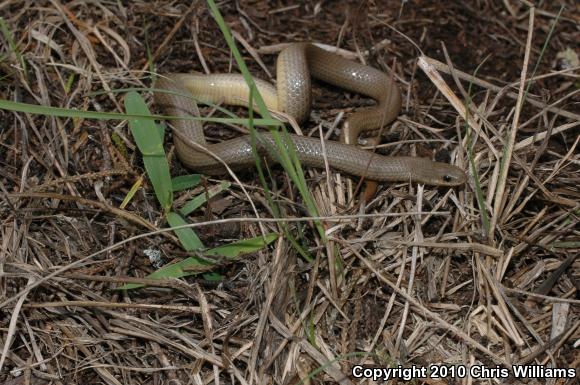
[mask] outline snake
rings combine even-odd
[[[311,77],[326,83],[376,100],[375,105],[358,109],[347,117],[341,131],[340,141],[333,141],[293,134],[288,134],[289,142],[293,143],[298,158],[303,166],[325,169],[326,165],[341,172],[379,182],[414,182],[438,186],[459,186],[466,182],[466,174],[456,166],[419,157],[401,156],[386,156],[367,151],[357,146],[357,139],[361,132],[375,130],[393,121],[401,111],[401,93],[392,78],[378,69],[350,60],[310,43],[292,43],[279,53],[276,65],[276,85],[255,77],[254,82],[268,109],[285,113],[301,124],[309,118],[311,105]],[[176,118],[172,123],[174,145],[177,156],[187,168],[210,175],[222,175],[226,170],[224,163],[234,171],[247,169],[255,165],[254,147],[263,156],[277,162],[278,156],[273,135],[269,132],[261,133],[253,147],[251,136],[247,134],[221,142],[209,144],[205,137],[202,124],[197,120],[182,118],[192,116],[200,116],[196,100],[208,103],[249,107],[250,88],[241,74],[219,74],[173,73],[157,78],[154,87],[154,101],[166,114]]]

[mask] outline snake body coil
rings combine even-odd
[[[331,168],[377,181],[412,181],[434,185],[453,186],[463,184],[466,178],[462,170],[452,165],[414,157],[386,157],[363,150],[354,145],[360,132],[379,128],[395,119],[401,108],[400,90],[387,75],[376,69],[346,59],[310,44],[303,43],[290,45],[280,53],[277,63],[277,88],[265,81],[256,79],[256,84],[268,108],[285,112],[296,119],[300,123],[308,118],[310,110],[311,76],[336,86],[371,97],[378,102],[375,106],[359,110],[348,117],[341,133],[341,142],[325,141],[324,147],[319,139],[295,135],[290,135],[301,163],[309,167],[324,168],[324,153]],[[232,74],[199,75],[195,74],[172,74],[158,80],[155,87],[173,92],[155,92],[155,102],[163,108],[168,115],[180,116],[199,115],[196,103],[190,98],[178,95],[189,92],[197,99],[209,102],[247,106],[249,98],[249,89],[241,75]],[[212,154],[218,157],[235,171],[256,164],[248,135],[211,145],[207,144],[201,124],[197,121],[179,119],[174,121],[174,143],[178,157],[189,168],[212,175],[224,173],[224,166]],[[275,160],[274,141],[270,134],[263,133],[257,147],[260,152]]]

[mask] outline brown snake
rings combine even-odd
[[[280,53],[277,62],[277,88],[264,80],[255,79],[256,84],[269,109],[281,111],[291,116],[299,123],[309,118],[311,102],[311,76],[336,86],[371,97],[377,101],[376,106],[360,109],[349,116],[344,125],[341,135],[341,142],[326,141],[323,146],[320,139],[296,135],[290,136],[302,165],[319,168],[325,168],[324,153],[330,167],[354,175],[377,181],[411,181],[433,185],[454,186],[463,184],[466,179],[465,173],[456,166],[415,157],[388,157],[363,150],[355,145],[358,135],[364,130],[375,130],[395,119],[401,108],[400,90],[386,74],[374,68],[351,61],[308,43],[297,43],[290,45]],[[179,116],[199,115],[196,103],[191,99],[177,94],[191,93],[196,99],[208,102],[247,106],[249,98],[249,88],[240,74],[199,75],[195,74],[171,74],[158,80],[154,88],[172,92],[154,92],[155,101],[168,115]],[[173,122],[175,147],[178,157],[189,168],[212,175],[224,173],[224,166],[212,154],[218,157],[234,170],[252,167],[255,163],[249,134],[215,144],[207,144],[200,121],[178,119]],[[261,133],[257,146],[258,151],[271,159],[276,160],[274,141],[270,133]],[[200,150],[200,146],[208,151]]]

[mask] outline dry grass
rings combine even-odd
[[[579,367],[580,314],[579,310],[580,240],[579,71],[558,54],[578,47],[580,7],[569,0],[546,49],[541,50],[559,9],[548,2],[535,10],[518,1],[478,1],[469,6],[416,0],[387,6],[385,2],[316,2],[286,6],[284,2],[244,1],[218,4],[256,76],[270,80],[280,43],[309,40],[340,46],[342,53],[394,74],[404,94],[404,108],[398,121],[383,131],[390,143],[377,148],[393,155],[413,154],[450,162],[470,171],[470,182],[462,189],[439,189],[402,183],[383,186],[371,203],[360,205],[346,176],[309,169],[307,176],[329,240],[323,243],[287,178],[277,168],[275,197],[283,209],[287,224],[315,260],[307,263],[283,236],[272,247],[234,263],[221,263],[214,269],[225,277],[220,284],[197,277],[156,282],[154,287],[125,293],[114,289],[122,282],[153,283],[143,277],[157,268],[147,256],[157,250],[166,264],[187,256],[167,230],[150,187],[143,187],[124,210],[118,207],[143,170],[126,123],[48,117],[0,110],[0,382],[8,384],[91,383],[122,384],[282,384],[355,383],[350,370],[357,364],[380,366],[445,364],[483,364],[490,367],[532,363],[561,368]],[[196,70],[207,72],[236,71],[226,45],[204,2],[78,2],[0,0],[0,13],[11,36],[0,35],[0,99],[84,110],[122,112],[122,92],[86,96],[95,91],[151,86],[151,70],[161,73]],[[208,247],[260,234],[260,225],[269,231],[281,232],[254,174],[239,174],[262,219],[257,221],[247,198],[236,185],[189,218]],[[338,96],[325,86],[314,90],[315,107],[304,134],[331,136],[340,124],[335,118],[340,112],[367,103],[356,95]],[[208,133],[218,139],[229,138],[231,131],[209,124]],[[468,379],[424,379],[427,384],[468,383]],[[210,178],[195,194],[221,182]],[[173,174],[185,173],[178,161],[173,161]],[[544,379],[527,379],[512,383],[546,383]],[[177,201],[191,197],[193,192],[182,192]],[[498,383],[475,379],[473,383]]]

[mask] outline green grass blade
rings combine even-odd
[[[209,256],[218,256],[233,259],[245,254],[256,252],[269,245],[278,238],[278,234],[270,233],[263,237],[258,237],[239,241],[212,249],[208,250],[202,254]],[[191,271],[187,271],[188,268],[195,267],[206,267],[210,264],[208,262],[195,257],[190,257],[177,263],[166,266],[147,276],[146,278],[155,279],[160,279],[179,278],[199,274],[199,272]],[[143,284],[125,284],[118,289],[123,290],[128,290],[146,286]]]
[[[241,255],[256,252],[275,241],[280,236],[275,233],[270,233],[263,236],[242,240],[226,245],[217,247],[206,251],[203,254],[207,256],[219,256],[229,258],[235,258]]]
[[[229,124],[236,124],[248,126],[248,119],[240,118],[214,118],[204,117],[182,116],[149,115],[117,113],[111,112],[83,111],[72,109],[38,105],[16,102],[5,100],[0,100],[0,109],[11,111],[59,117],[111,120],[143,119],[148,120],[193,120]],[[276,126],[281,123],[274,119],[255,119],[254,124],[258,126]]]
[[[307,186],[305,177],[293,143],[288,137],[275,130],[270,130],[277,148],[274,152],[278,157],[279,162],[288,174],[298,189],[306,205],[311,216],[318,216],[318,212],[310,191]],[[252,77],[236,45],[233,37],[214,0],[207,0],[208,5],[212,14],[218,25],[250,90],[250,95],[255,97],[256,104],[262,117],[267,118],[271,117],[262,97],[256,87]],[[318,220],[315,223],[318,231],[322,239],[326,239],[323,227]],[[286,132],[284,127],[282,132]]]
[[[153,56],[149,42],[149,24],[146,24],[144,30],[146,51],[147,61],[147,65],[149,68],[150,73],[151,77],[151,82],[154,83],[155,81],[156,76]]]
[[[153,186],[157,198],[166,213],[171,207],[173,196],[171,178],[168,164],[163,146],[163,136],[153,120],[134,118],[129,120],[129,125],[136,143],[143,156],[143,161],[149,178]],[[125,98],[125,108],[131,114],[145,115],[150,113],[146,104],[140,95],[135,92],[129,92]]]
[[[250,136],[250,140],[257,169],[260,182],[263,187],[266,200],[275,217],[281,217],[281,211],[277,203],[272,198],[271,192],[266,181],[261,164],[261,160],[256,147],[259,134],[258,131],[253,128],[253,109],[249,109]],[[285,238],[289,240],[295,249],[303,258],[310,263],[313,259],[307,252],[305,248],[299,243],[291,232],[287,224],[283,223],[280,223]],[[254,89],[250,88],[249,100],[251,106],[253,103]],[[320,223],[316,222],[317,227],[320,226],[319,230],[323,228]]]
[[[476,199],[481,216],[482,224],[485,234],[489,234],[490,221],[488,212],[485,203],[485,199],[481,185],[481,181],[475,162],[474,150],[475,142],[471,140],[472,132],[468,123],[471,100],[472,82],[470,82],[467,93],[467,99],[465,102],[466,108],[465,127],[468,150],[467,151],[468,160],[474,180],[475,186]],[[485,62],[484,59],[476,68],[473,74],[474,78],[476,76],[479,70]]]
[[[200,259],[193,257],[189,257],[184,260],[177,263],[165,266],[150,274],[145,277],[151,279],[163,279],[180,278],[193,275],[199,273],[197,272],[187,271],[183,270],[188,267],[201,266],[207,266],[207,263],[200,262]],[[132,283],[121,286],[117,290],[129,290],[138,288],[146,286],[145,284],[136,284]]]
[[[173,192],[178,192],[193,188],[198,185],[201,181],[201,174],[191,174],[189,175],[185,175],[174,177],[172,180],[172,188]]]
[[[176,229],[175,232],[185,250],[190,251],[196,251],[201,250],[205,247],[195,232],[190,228],[184,227],[186,228]],[[180,215],[174,212],[169,212],[166,216],[167,221],[171,227],[176,227],[186,225],[188,224]]]
[[[195,97],[191,93],[181,92],[173,90],[144,87],[129,87],[125,88],[121,88],[112,90],[104,90],[96,91],[86,94],[89,97],[97,96],[106,94],[125,93],[133,91],[137,91],[159,93],[164,93],[184,97],[192,100],[199,104],[205,105],[223,113],[233,119],[239,119],[237,115],[228,109],[221,106],[210,101]],[[271,119],[268,125],[275,126],[279,126],[280,122],[275,119]]]
[[[256,90],[255,95],[255,100],[262,117],[271,119],[271,116],[265,103],[261,95],[258,91],[252,76],[244,62],[242,57],[236,45],[233,37],[217,6],[213,0],[208,0],[207,2],[212,15],[216,21],[233,55],[244,78],[250,89]]]
[[[534,77],[538,69],[552,36],[556,26],[563,11],[565,7],[564,5],[561,5],[560,9],[554,20],[553,24],[552,24],[541,50],[540,55],[537,61],[531,74],[530,78]],[[533,82],[529,82],[525,90],[524,100],[527,95],[530,88]]]
[[[133,198],[143,183],[143,176],[140,176],[137,181],[133,184],[129,191],[126,195],[121,204],[118,208],[124,209],[129,203]]]
[[[24,58],[19,50],[9,29],[4,18],[0,17],[0,31],[4,37],[4,38],[8,43],[9,48],[13,52],[23,71],[26,77],[27,71],[27,67],[26,62]]]
[[[182,207],[179,211],[181,215],[186,216],[204,204],[209,199],[226,190],[230,188],[231,184],[230,182],[223,182],[218,185],[213,187],[206,192],[208,193],[203,193],[195,197]]]

